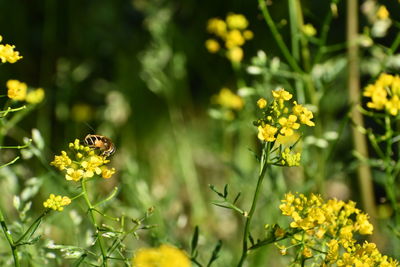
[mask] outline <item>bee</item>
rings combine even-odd
[[[93,134],[89,134],[84,138],[84,143],[88,146],[94,149],[98,149],[101,151],[101,155],[107,157],[113,154],[114,153],[116,149],[110,138],[100,135]]]

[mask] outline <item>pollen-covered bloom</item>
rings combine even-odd
[[[300,244],[303,248],[302,253],[304,257],[311,257],[316,252],[324,252],[320,254],[321,258],[315,257],[315,260],[321,262],[315,262],[318,266],[323,263],[331,266],[399,266],[397,261],[381,254],[374,243],[369,243],[359,244],[355,238],[355,234],[368,235],[372,234],[373,228],[372,224],[368,220],[368,215],[355,207],[356,203],[351,201],[347,202],[335,199],[331,199],[327,201],[323,200],[321,196],[313,194],[309,195],[287,193],[280,206],[283,215],[291,217],[290,228],[298,230],[291,240],[292,248]]]
[[[69,144],[70,150],[68,154],[66,151],[61,151],[61,155],[56,155],[54,159],[50,164],[54,166],[65,173],[66,180],[75,181],[80,181],[81,179],[93,177],[95,174],[100,176],[106,179],[111,178],[115,172],[114,168],[109,169],[106,165],[110,162],[105,155],[101,155],[98,150],[94,150],[88,146],[84,145],[77,139],[74,142]]]
[[[364,88],[363,96],[371,99],[367,103],[367,107],[371,109],[379,110],[385,110],[389,114],[393,116],[397,116],[399,112],[400,108],[400,76],[396,75],[394,76],[386,73],[382,73],[375,82],[374,84],[370,84]]]
[[[147,248],[138,250],[135,254],[132,260],[133,266],[138,267],[190,267],[191,263],[187,255],[182,251],[175,247],[168,245],[164,244],[157,248]]]
[[[19,55],[19,52],[14,50],[15,48],[15,46],[14,45],[4,44],[6,45],[0,44],[0,59],[2,63],[6,63],[6,62],[10,63],[14,63],[21,59],[23,57]],[[0,42],[2,41],[2,37],[0,35]]]
[[[61,211],[65,208],[63,207],[66,206],[70,204],[71,203],[71,199],[70,198],[66,196],[62,196],[58,195],[50,194],[49,198],[43,203],[43,205],[45,208],[52,209],[56,211]]]

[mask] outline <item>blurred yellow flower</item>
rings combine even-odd
[[[238,47],[233,47],[233,48],[228,50],[227,53],[227,57],[230,61],[235,62],[240,62],[243,58],[243,52],[242,48]]]
[[[261,98],[257,101],[257,105],[260,109],[264,109],[267,105],[267,100],[265,98]]]
[[[184,252],[172,246],[168,245],[162,245],[158,248],[147,248],[138,250],[135,254],[132,261],[134,267],[190,267],[191,263],[189,259]]]
[[[227,49],[231,49],[235,47],[241,46],[245,43],[245,39],[242,34],[239,30],[233,30],[229,32],[228,33],[226,36],[226,40],[225,45]]]
[[[228,28],[232,29],[236,29],[243,30],[247,28],[249,23],[248,22],[244,15],[240,14],[231,13],[226,16],[226,22],[228,26]]]
[[[243,35],[246,40],[250,40],[253,39],[254,35],[254,34],[251,30],[247,30],[243,32]]]
[[[206,39],[205,45],[207,50],[211,53],[215,53],[219,51],[220,49],[220,44],[214,39],[208,39],[207,41]]]
[[[367,107],[372,109],[379,110],[386,110],[390,115],[395,116],[399,113],[400,107],[400,76],[396,75],[394,76],[386,73],[382,73],[375,82],[374,84],[370,84],[364,88],[363,96],[370,98],[371,101],[367,102]]]
[[[101,172],[102,176],[104,179],[108,179],[112,177],[112,176],[115,172],[115,168],[108,169],[106,166],[102,166],[101,168]]]
[[[20,56],[18,51],[14,51],[15,46],[13,45],[5,44],[7,45],[0,44],[0,58],[2,63],[8,62],[10,63],[14,63],[21,59],[23,57],[21,56]],[[0,36],[0,43],[2,40],[2,36]]]
[[[235,110],[240,110],[244,107],[244,102],[242,98],[238,95],[233,93],[232,91],[227,88],[222,88],[219,93],[219,94],[213,96],[212,101],[217,104],[221,105],[223,107],[229,108]]]
[[[63,196],[63,197],[59,195],[50,194],[49,198],[43,203],[43,205],[45,208],[52,209],[56,211],[61,211],[65,208],[63,207],[66,206],[70,204],[71,203],[71,199],[69,197]]]
[[[384,20],[389,18],[389,12],[386,7],[387,6],[381,5],[378,10],[376,14],[376,15],[380,20]]]
[[[33,104],[37,104],[43,101],[45,94],[44,90],[41,88],[37,88],[39,89],[29,91],[26,96],[26,102]]]
[[[316,35],[316,30],[312,24],[307,24],[303,25],[303,26],[302,30],[304,34],[311,37]]]
[[[7,93],[8,97],[14,100],[22,101],[25,100],[27,91],[27,87],[26,83],[21,82],[17,80],[8,80],[6,84],[8,91]]]
[[[207,31],[212,34],[214,34],[222,38],[224,38],[227,31],[226,23],[221,19],[217,18],[213,18],[208,20]]]

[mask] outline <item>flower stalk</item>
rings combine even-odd
[[[267,168],[268,168],[268,161],[269,155],[271,148],[271,143],[267,142],[264,147],[262,153],[260,164],[260,171],[252,203],[251,208],[246,218],[244,232],[243,237],[242,254],[237,267],[241,267],[245,261],[247,257],[248,249],[249,251],[248,244],[248,240],[250,232],[251,221],[256,208],[257,202],[259,198],[260,192]]]
[[[108,257],[103,243],[103,239],[100,233],[100,229],[94,215],[94,211],[95,209],[90,200],[88,194],[86,186],[86,179],[82,179],[81,182],[83,196],[88,207],[88,209],[93,225],[96,229],[95,233],[96,237],[96,243],[98,243],[102,256],[102,266],[107,267],[108,265],[107,261]]]

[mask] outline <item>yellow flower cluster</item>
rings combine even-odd
[[[40,88],[33,90],[28,90],[27,84],[23,82],[21,82],[17,80],[8,80],[6,84],[7,88],[7,94],[9,98],[15,100],[20,101],[24,101],[24,100],[29,103],[34,104],[40,103],[44,98],[45,94],[44,89]]]
[[[375,82],[374,84],[371,84],[365,87],[363,94],[366,97],[370,98],[370,100],[367,104],[367,107],[377,110],[384,110],[390,114],[390,115],[395,116],[399,113],[400,107],[400,76],[396,75],[394,76],[386,73],[382,73]]]
[[[258,127],[258,138],[262,141],[273,142],[277,139],[278,135],[289,136],[294,134],[296,130],[300,128],[300,124],[311,126],[316,125],[311,120],[313,117],[313,113],[305,107],[299,104],[294,100],[291,106],[288,102],[292,97],[293,95],[283,89],[279,89],[272,92],[273,98],[274,98],[272,102],[269,106],[266,99],[262,98],[257,101],[257,106],[264,111],[262,118],[253,123]]]
[[[133,266],[136,267],[190,267],[191,265],[190,261],[184,252],[172,246],[168,245],[162,245],[158,248],[148,248],[139,250],[135,255],[133,259]]]
[[[14,45],[4,44],[6,45],[0,44],[0,58],[2,63],[8,62],[10,63],[14,63],[21,59],[23,57],[21,56],[20,56],[18,51],[14,51],[15,46]],[[2,40],[2,36],[0,36],[0,43]]]
[[[253,32],[249,30],[246,30],[249,24],[247,20],[244,15],[240,14],[231,13],[227,15],[225,20],[218,18],[213,18],[208,21],[207,30],[209,33],[213,34],[224,43],[225,48],[227,49],[226,56],[233,62],[240,62],[243,58],[243,49],[241,48],[247,40],[253,39]],[[222,48],[218,40],[214,38],[211,38],[206,41],[205,45],[207,49],[210,53],[214,53],[218,52]]]
[[[52,209],[56,211],[61,211],[65,208],[62,207],[69,205],[71,203],[71,199],[70,198],[66,196],[62,196],[58,195],[50,194],[49,198],[43,203],[43,205],[45,208]]]
[[[398,266],[398,262],[386,256],[381,255],[374,243],[366,243],[362,245],[356,243],[355,234],[368,235],[372,234],[373,230],[373,226],[368,220],[368,215],[355,207],[357,203],[350,201],[346,203],[336,199],[331,199],[326,202],[318,195],[312,194],[308,197],[302,194],[297,194],[287,193],[280,206],[283,215],[290,216],[293,220],[290,224],[291,228],[301,231],[293,235],[292,246],[301,245],[303,249],[303,256],[308,258],[313,256],[313,251],[323,251],[325,256],[323,260],[324,266]],[[286,251],[284,246],[280,245],[280,250]],[[371,263],[367,265],[357,265],[361,263]]]
[[[84,178],[89,178],[94,176],[94,174],[100,175],[106,179],[111,178],[115,171],[114,167],[110,169],[105,165],[110,162],[106,156],[96,154],[96,151],[91,148],[87,146],[82,145],[78,139],[68,145],[71,150],[72,157],[66,152],[61,150],[61,155],[56,155],[54,159],[50,164],[56,167],[61,171],[65,172],[65,176],[66,180],[78,181]]]
[[[281,155],[282,159],[282,164],[290,167],[294,166],[298,166],[300,165],[301,155],[299,152],[295,153],[291,153],[291,150],[287,147],[282,153]]]

